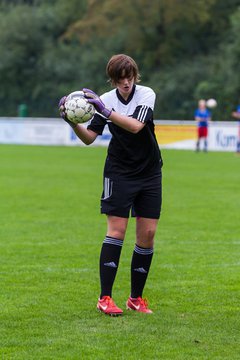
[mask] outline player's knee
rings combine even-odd
[[[140,233],[142,234],[138,234],[137,239],[137,243],[140,247],[141,246],[149,248],[147,247],[153,247],[154,242],[155,230],[156,229],[147,229],[143,232]]]
[[[155,229],[148,229],[146,233],[146,239],[150,242],[152,242],[154,238],[155,234]]]
[[[110,236],[116,239],[124,240],[126,229],[124,228],[118,228],[116,229],[112,229],[108,231],[108,236]]]

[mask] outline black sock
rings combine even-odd
[[[123,243],[123,240],[121,240],[107,236],[106,236],[102,245],[100,257],[100,276],[101,288],[101,292],[100,299],[104,296],[112,296],[112,289],[115,278],[117,272],[120,256]]]
[[[136,245],[132,256],[131,269],[131,297],[133,298],[142,297],[143,290],[146,282],[151,263],[153,254],[153,248],[143,248]]]

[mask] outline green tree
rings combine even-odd
[[[61,49],[64,47],[58,44],[59,39],[70,22],[75,21],[83,12],[85,4],[79,5],[77,0],[71,0],[71,6],[62,0],[59,0],[55,6],[46,4],[35,7],[24,4],[18,5],[12,7],[8,5],[0,12],[0,51],[2,55],[0,59],[0,75],[3,86],[0,88],[1,114],[14,116],[17,112],[18,105],[23,102],[29,105],[30,115],[39,115],[41,116],[53,113],[53,103],[56,108],[55,100],[52,96],[57,96],[57,88],[61,79],[55,76],[57,64],[62,55],[65,56],[65,62],[69,67],[70,48],[68,53]]]
[[[0,8],[0,75],[1,79],[0,98],[1,104],[0,115],[16,115],[18,104],[24,102],[29,105],[29,114],[35,116],[57,116],[57,101],[61,96],[84,86],[91,87],[99,93],[109,89],[104,72],[108,58],[115,53],[125,52],[136,59],[139,65],[143,83],[153,87],[158,95],[156,114],[157,118],[166,118],[191,119],[193,110],[199,97],[216,97],[219,105],[214,113],[220,119],[225,119],[239,95],[239,47],[239,0],[200,0],[194,3],[189,0],[184,1],[174,0],[153,0],[150,5],[147,0],[80,0],[54,0],[12,1],[1,1]]]

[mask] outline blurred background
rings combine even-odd
[[[58,116],[57,107],[58,99],[69,92],[85,87],[93,88],[99,94],[110,88],[105,74],[106,64],[110,56],[116,53],[126,53],[134,58],[138,63],[143,84],[153,87],[157,94],[155,118],[187,120],[193,119],[193,111],[199,98],[217,98],[218,106],[215,111],[215,117],[219,120],[229,120],[231,112],[239,102],[240,88],[240,0],[200,0],[196,1],[162,0],[123,0],[67,0],[24,0],[0,0],[0,116],[14,116],[53,117]]]

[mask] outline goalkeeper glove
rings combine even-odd
[[[60,115],[64,121],[68,123],[73,129],[78,125],[76,124],[75,124],[69,120],[68,121],[67,115],[65,111],[66,110],[65,108],[65,104],[67,96],[63,96],[59,101],[58,106],[58,110],[59,108]]]
[[[84,96],[88,101],[90,103],[94,106],[96,110],[104,116],[104,117],[109,118],[112,112],[112,110],[109,110],[105,105],[98,95],[91,90],[86,88],[83,88],[82,91],[84,92]]]

